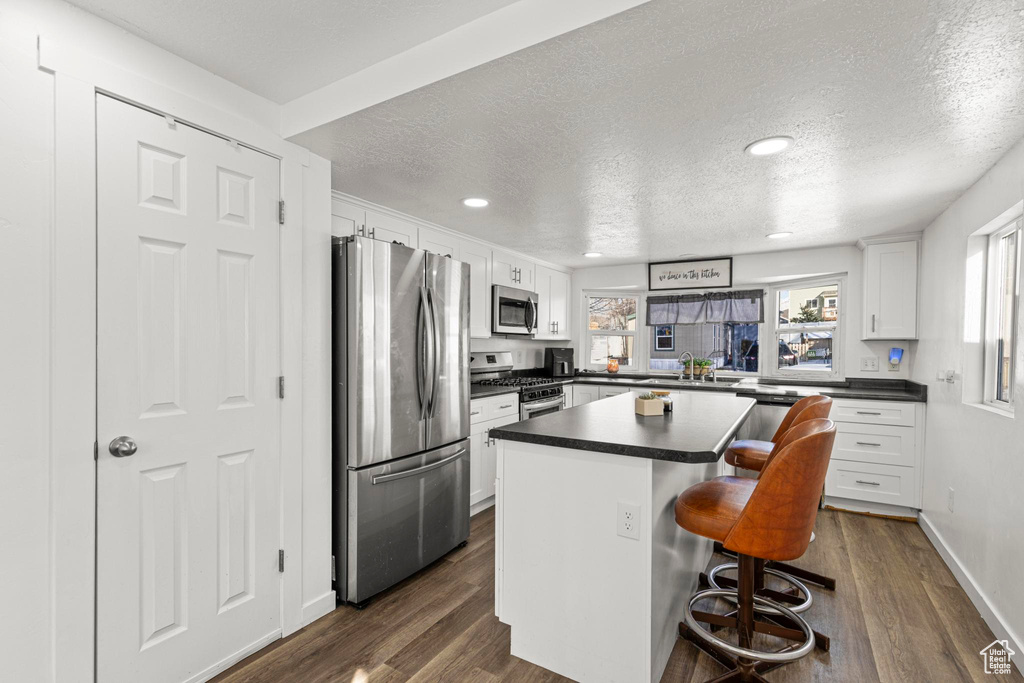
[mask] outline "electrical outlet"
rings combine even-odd
[[[620,502],[618,503],[617,526],[617,535],[624,537],[639,540],[640,530],[640,507],[636,505]]]
[[[514,352],[514,364],[520,368],[525,367],[525,352],[521,350]]]
[[[952,513],[954,509],[954,490],[951,486],[948,490],[948,495],[947,506],[950,513]]]
[[[879,368],[877,356],[873,356],[869,357],[861,357],[861,371],[866,371],[877,372]]]

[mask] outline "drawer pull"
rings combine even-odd
[[[858,441],[856,444],[862,446],[882,447],[880,443],[875,443]]]
[[[860,480],[856,480],[856,483],[866,485],[876,486],[880,486],[879,482],[866,481]]]
[[[473,416],[481,414],[481,411],[479,410],[475,411],[473,411],[471,412],[471,416]]]
[[[881,414],[880,412],[862,411],[856,411],[858,415],[867,415],[880,416]]]
[[[512,407],[512,404],[507,404],[505,405],[499,406],[499,410],[502,409],[507,409]]]

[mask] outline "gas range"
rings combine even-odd
[[[512,376],[513,361],[511,352],[495,352],[477,353],[473,352],[471,356],[470,368],[472,383],[482,386],[500,386],[518,389],[520,397],[520,417],[524,420],[564,408],[564,394],[562,384],[553,380],[549,377],[533,376]]]
[[[513,377],[512,376],[479,380],[475,383],[484,386],[503,386],[519,388],[521,402],[542,399],[548,397],[559,396],[563,394],[562,385],[553,381],[551,378],[530,376],[522,377]]]

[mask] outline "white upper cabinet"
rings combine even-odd
[[[484,244],[464,239],[459,246],[459,260],[470,265],[470,338],[487,338],[491,336],[491,261],[492,253],[490,248]]]
[[[536,267],[534,263],[504,251],[492,250],[492,280],[493,284],[534,291],[536,287]]]
[[[392,216],[371,211],[366,211],[366,228],[365,235],[371,238],[388,242],[396,242],[414,248],[418,248],[418,230],[416,225]]]
[[[538,265],[536,269],[536,291],[538,295],[538,326],[535,339],[570,339],[569,314],[570,278],[568,274]]]
[[[420,227],[418,232],[419,242],[418,248],[426,250],[456,260],[464,260],[460,258],[460,240],[454,235],[425,227]]]
[[[363,229],[365,225],[366,215],[365,209],[334,199],[332,203],[332,236],[339,237],[352,236],[358,234],[363,234]]]
[[[879,240],[864,240],[864,300],[863,339],[897,340],[897,339],[917,339],[918,264],[919,242],[915,240],[887,241]]]

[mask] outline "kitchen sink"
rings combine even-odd
[[[716,383],[709,380],[705,381],[685,379],[681,380],[674,378],[648,378],[650,379],[638,380],[636,384],[653,385],[661,385],[677,387],[705,386],[719,384],[734,384],[735,382],[731,380],[720,380]]]

